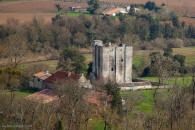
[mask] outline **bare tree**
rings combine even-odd
[[[192,89],[192,97],[191,102],[192,110],[194,110],[195,96],[195,67],[192,68],[192,74],[193,72],[192,77],[192,81],[191,85]]]
[[[58,108],[61,119],[67,119],[63,121],[67,129],[68,130],[79,129],[82,123],[83,123],[82,121],[89,119],[88,114],[89,107],[85,107],[88,105],[84,99],[85,90],[84,89],[79,87],[78,83],[75,81],[62,81],[64,82],[59,82],[59,83],[55,89],[54,87],[54,90],[58,96],[59,98],[59,106]]]
[[[9,65],[14,66],[12,67],[16,67],[22,60],[22,57],[25,55],[26,49],[25,39],[21,38],[23,37],[17,34],[13,34],[15,35],[10,35],[7,39],[7,41],[6,39],[8,45],[6,46],[5,51],[4,51],[7,56],[8,56],[9,60]]]
[[[167,84],[170,79],[174,77],[176,78],[174,79],[177,79],[178,73],[178,71],[179,63],[176,62],[171,59],[172,58],[162,56],[159,51],[159,53],[157,52],[155,52],[150,54],[151,60],[151,74],[157,76],[158,78],[158,86],[155,90],[153,95],[154,99],[154,102],[156,102],[155,98],[157,93],[158,88],[161,84],[163,85]]]
[[[123,97],[124,104],[123,102],[123,108],[126,114],[125,117],[125,128],[126,130],[130,130],[132,128],[136,129],[135,127],[131,126],[131,125],[135,124],[130,122],[132,121],[133,123],[133,118],[131,117],[133,114],[134,111],[135,113],[135,106],[142,102],[143,101],[143,97],[142,93],[139,92],[129,91],[127,95],[123,95],[124,99]]]

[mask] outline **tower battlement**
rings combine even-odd
[[[132,46],[128,46],[124,44],[116,45],[112,45],[111,43],[105,44],[100,40],[94,40],[93,45],[93,73],[96,79],[101,77],[105,79],[113,81],[120,84],[123,83],[128,83],[132,82],[132,60],[133,48]]]

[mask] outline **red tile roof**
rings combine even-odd
[[[69,72],[65,72],[59,71],[55,73],[51,76],[44,80],[45,82],[50,83],[54,83],[61,80],[68,80],[69,79],[74,80],[78,80],[80,78],[80,74],[76,74],[72,73],[70,74]]]
[[[106,93],[93,90],[91,90],[85,93],[87,94],[83,97],[90,103],[95,104],[99,106],[100,106],[103,101],[104,103],[104,100],[111,101],[111,96],[107,95]]]
[[[56,95],[54,94],[52,90],[48,89],[44,89],[44,90],[34,93],[26,97],[26,99],[27,99],[38,102],[43,103],[49,103],[55,101],[59,100],[58,99]]]

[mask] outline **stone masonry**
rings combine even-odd
[[[93,74],[96,79],[99,78],[104,78],[104,79],[113,81],[120,84],[125,83],[131,83],[132,81],[132,61],[133,47],[122,44],[118,45],[120,46],[115,45],[107,44],[104,45],[102,41],[100,40],[94,40],[93,45]]]

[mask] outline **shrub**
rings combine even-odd
[[[167,42],[168,47],[173,48],[179,48],[183,47],[184,43],[183,44],[183,40],[179,39],[169,39]]]

